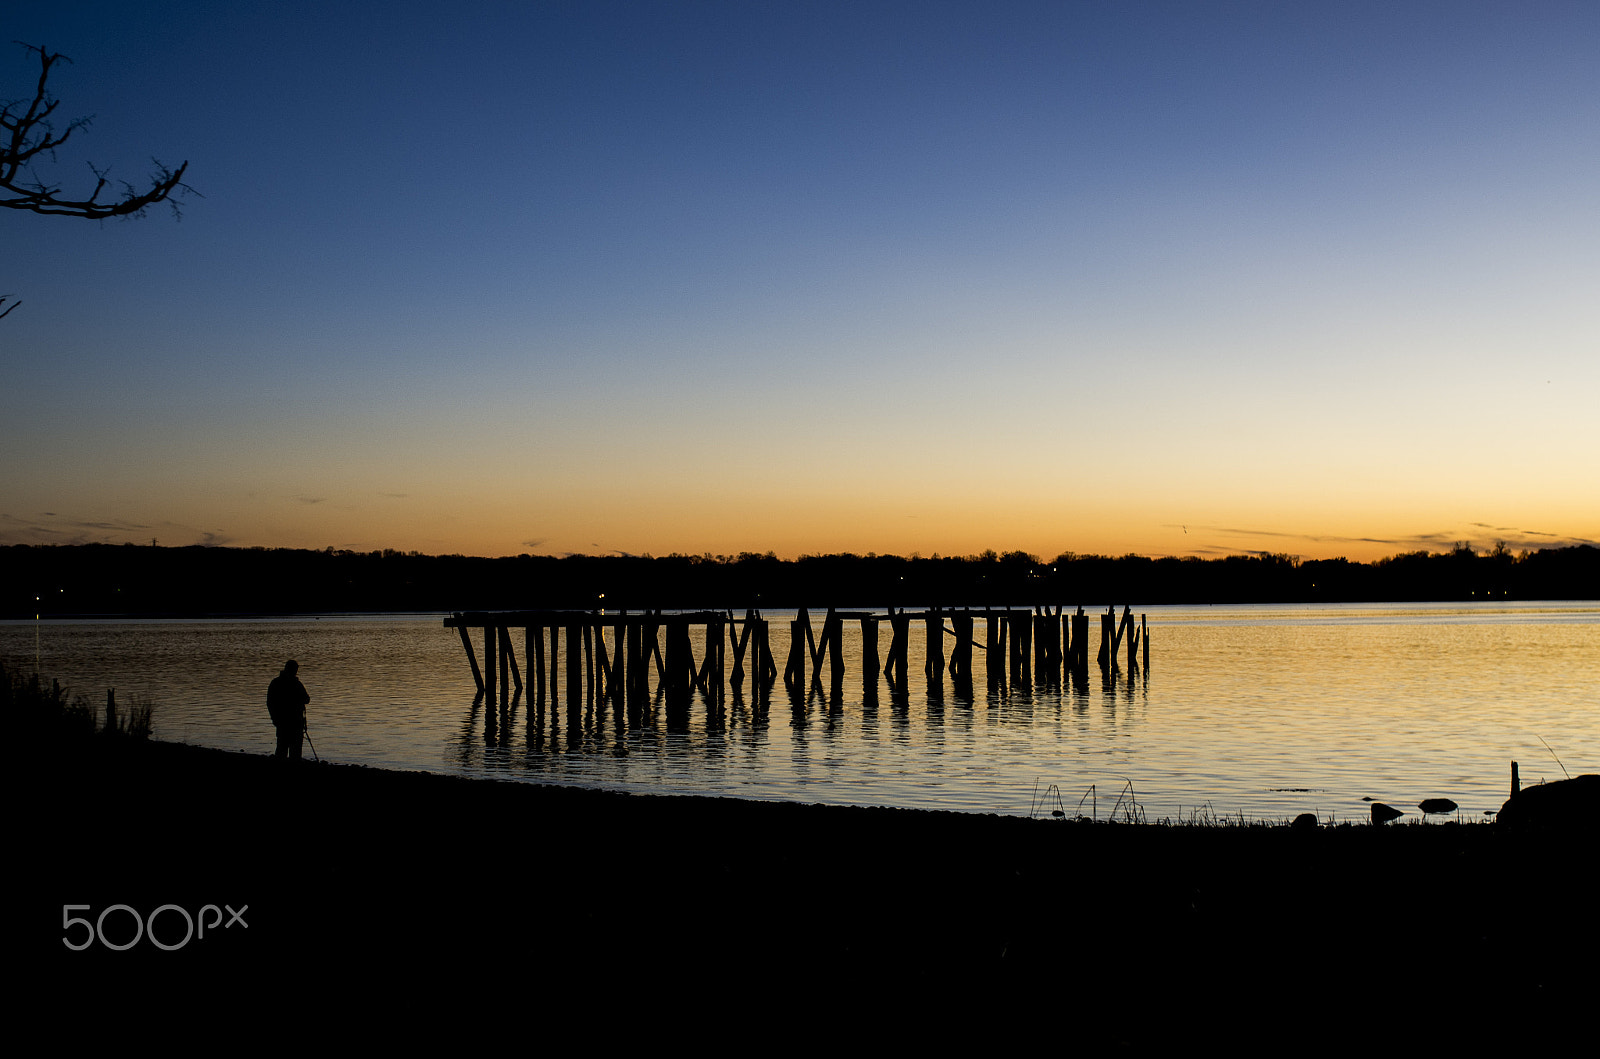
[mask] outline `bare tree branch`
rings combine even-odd
[[[40,58],[40,74],[31,100],[13,100],[0,104],[0,197],[0,207],[29,211],[45,215],[67,216],[98,220],[137,215],[152,205],[167,200],[178,213],[177,198],[194,191],[182,182],[188,161],[171,170],[154,158],[149,187],[142,191],[120,180],[120,197],[100,199],[110,183],[108,170],[89,165],[97,183],[85,199],[62,198],[61,185],[40,179],[34,169],[35,160],[54,159],[55,151],[76,132],[88,126],[93,117],[75,118],[58,135],[51,117],[60,102],[49,94],[47,83],[52,67],[58,62],[71,60],[46,48],[17,42]]]

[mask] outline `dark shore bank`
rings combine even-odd
[[[1072,1041],[1137,1046],[1216,1036],[1268,1044],[1284,1035],[1361,1037],[1369,1028],[1422,1041],[1543,1032],[1584,1017],[1595,993],[1594,833],[1513,833],[1489,825],[1291,828],[1097,825],[947,813],[617,794],[330,765],[281,766],[265,757],[156,743],[78,748],[23,773],[20,865],[27,898],[22,956],[40,1012],[155,1011],[258,1011],[279,988],[330,1018],[446,1018],[603,1017],[616,1007],[693,1018],[710,1004],[722,1019],[791,1019],[801,1004],[809,1031],[843,1011],[868,1010],[873,1024],[914,1008],[959,1023],[1059,1023]],[[133,912],[174,905],[208,925],[208,934],[165,952],[148,939],[112,952],[79,919],[97,920],[114,945],[133,937]],[[185,913],[167,909],[157,932],[172,947],[185,937]]]

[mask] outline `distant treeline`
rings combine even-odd
[[[247,614],[586,608],[678,608],[946,606],[1053,603],[1096,608],[1112,604],[1600,599],[1600,549],[1587,545],[1514,554],[1502,547],[1481,554],[1464,545],[1443,553],[1413,552],[1365,564],[1344,559],[1303,561],[1284,555],[1234,556],[1214,559],[1063,554],[1047,561],[1021,551],[960,557],[833,554],[781,560],[772,554],[633,556],[522,556],[489,558],[397,552],[93,545],[0,547],[0,613],[12,618],[46,614]]]

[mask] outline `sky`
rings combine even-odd
[[[14,40],[69,55],[49,79],[63,117],[94,117],[39,175],[86,193],[91,162],[137,184],[156,160],[189,163],[181,219],[160,205],[135,220],[98,222],[0,209],[0,293],[19,305],[0,325],[0,543],[120,541],[479,554],[823,552],[1219,555],[1258,552],[1365,560],[1464,541],[1523,549],[1600,540],[1600,6],[1593,3],[937,3],[297,3],[9,3],[0,19],[0,100],[31,97],[38,60]]]

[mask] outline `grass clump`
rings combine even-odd
[[[154,706],[147,698],[135,697],[130,706],[119,709],[113,689],[108,691],[103,711],[94,709],[83,695],[72,695],[56,680],[45,683],[38,674],[23,675],[12,671],[0,662],[0,715],[12,733],[24,740],[64,743],[82,743],[94,739],[113,741],[146,741],[152,734]]]

